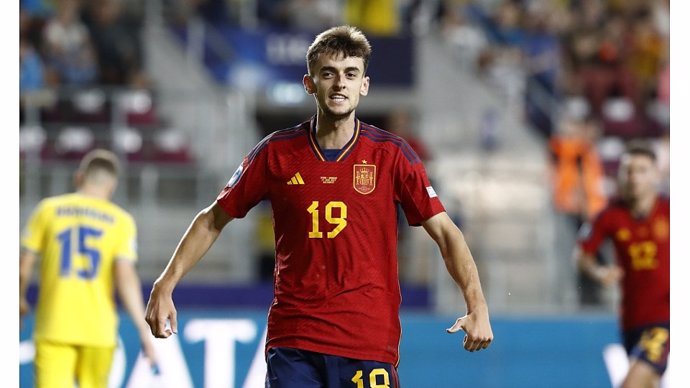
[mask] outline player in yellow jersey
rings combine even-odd
[[[117,339],[118,318],[114,294],[115,289],[138,330],[144,354],[154,366],[155,358],[152,341],[144,319],[144,308],[140,282],[135,266],[137,258],[136,243],[136,227],[133,217],[124,210],[110,201],[117,185],[119,164],[116,155],[107,150],[94,150],[83,158],[75,174],[76,192],[43,199],[35,208],[22,234],[20,260],[20,318],[29,312],[26,294],[35,262],[40,258],[39,283],[34,339],[36,347],[35,376],[37,388],[73,388],[76,381],[80,388],[106,388]]]

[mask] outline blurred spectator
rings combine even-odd
[[[124,14],[119,0],[94,0],[89,3],[84,15],[84,19],[94,43],[97,54],[100,72],[100,83],[106,85],[125,85],[133,75],[142,68],[142,46],[139,34],[141,25],[135,20],[131,20]]]
[[[345,23],[359,27],[366,33],[373,35],[395,35],[399,33],[400,29],[400,14],[398,10],[397,0],[345,0]]]
[[[650,9],[644,9],[637,12],[633,21],[631,45],[628,61],[629,66],[633,74],[639,82],[643,97],[648,97],[653,95],[656,91],[657,80],[665,54],[666,48],[662,36],[655,28],[654,22]]]
[[[28,39],[20,38],[20,93],[30,91],[41,90],[44,86],[44,67],[42,59],[31,43]]]
[[[20,12],[20,39],[26,39],[35,49],[40,50],[42,42],[42,36],[45,23],[45,19],[32,13],[30,10],[21,7]]]
[[[510,0],[504,0],[497,8],[495,12],[489,17],[484,16],[482,20],[486,28],[491,40],[498,43],[498,45],[504,46],[519,47],[522,43],[524,36],[524,32],[522,22],[522,11],[518,2]]]
[[[97,80],[98,74],[96,56],[87,29],[79,20],[80,4],[75,0],[60,0],[57,4],[56,14],[48,20],[44,30],[45,53],[48,70],[62,85],[73,86],[82,86],[92,84]]]
[[[596,143],[600,131],[597,123],[593,118],[583,119],[573,119],[567,118],[560,125],[559,132],[552,137],[549,144],[552,157],[552,176],[554,205],[559,212],[572,216],[575,224],[579,224],[597,214],[606,204],[606,196],[603,190],[603,181],[604,175],[600,159],[596,149]]]
[[[25,11],[33,17],[41,18],[46,17],[54,12],[55,8],[55,1],[47,0],[20,0],[20,8]]]
[[[585,119],[568,117],[560,123],[559,130],[550,140],[550,147],[552,158],[552,185],[553,201],[556,211],[565,216],[567,220],[569,236],[564,236],[560,238],[568,239],[576,235],[582,224],[590,220],[604,208],[607,203],[607,198],[604,189],[604,175],[602,165],[596,148],[596,144],[600,130],[596,121],[591,118]],[[578,277],[578,292],[580,305],[601,305],[601,286],[581,273]],[[603,256],[598,256],[598,260],[604,262]]]
[[[442,2],[443,6],[441,11],[440,20],[440,31],[446,43],[462,67],[469,69],[474,70],[480,56],[483,51],[487,49],[488,45],[488,41],[484,33],[481,29],[470,23],[465,12],[465,7],[446,2]]]
[[[560,42],[555,32],[549,24],[553,11],[545,6],[535,7],[525,15],[525,31],[521,47],[523,56],[523,65],[526,75],[525,109],[528,119],[542,135],[548,138],[552,135],[554,123],[551,118],[552,108],[550,102],[559,99],[559,91],[557,87],[560,64]]]
[[[651,0],[651,5],[650,6],[655,27],[656,31],[661,35],[664,41],[668,42],[670,38],[670,0]]]
[[[196,13],[202,17],[207,22],[214,25],[219,25],[231,22],[230,14],[226,0],[187,0],[192,8],[194,8]]]
[[[489,48],[482,52],[478,60],[478,68],[481,74],[487,78],[494,88],[505,96],[509,104],[522,100],[525,81],[524,72],[521,68],[522,53],[521,48],[525,39],[522,10],[520,5],[517,1],[503,0],[494,10],[487,10],[478,5],[468,6],[466,10],[473,20],[483,29],[490,44]]]
[[[626,65],[626,58],[630,52],[631,37],[627,31],[627,24],[622,15],[611,15],[606,21],[603,29],[597,33],[597,49],[594,61],[582,68],[578,76],[583,88],[583,92],[588,98],[593,114],[598,118],[602,117],[603,106],[606,99],[613,96],[624,97],[632,103],[637,112],[641,109],[641,103],[638,85],[632,73]]]
[[[257,5],[259,18],[270,27],[277,27],[311,31],[341,23],[343,18],[343,13],[341,1],[336,0],[259,0]]]

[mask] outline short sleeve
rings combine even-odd
[[[128,214],[123,220],[120,229],[118,243],[115,249],[115,253],[114,257],[120,260],[125,260],[135,262],[138,258],[137,235],[137,228],[134,219]]]
[[[429,180],[423,164],[417,159],[411,160],[404,156],[401,156],[397,164],[397,170],[398,180],[396,183],[396,198],[400,203],[405,214],[409,225],[414,226],[419,226],[423,222],[435,215],[445,210],[437,194],[431,184]]]
[[[268,182],[267,177],[268,173],[267,158],[268,151],[267,147],[269,138],[267,137],[254,148],[243,160],[226,185],[221,191],[217,197],[217,201],[221,208],[230,216],[234,218],[242,218],[257,204],[268,194]]]
[[[21,243],[22,248],[38,253],[42,251],[44,239],[47,230],[50,213],[50,210],[46,200],[42,200],[33,211],[25,227],[22,232]]]

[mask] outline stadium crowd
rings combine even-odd
[[[142,42],[139,34],[142,24],[141,16],[127,12],[121,0],[110,0],[85,1],[77,0],[38,1],[25,0],[20,3],[20,91],[36,90],[46,87],[70,86],[74,87],[127,85],[142,86],[146,84],[146,77],[143,72],[142,53]]]

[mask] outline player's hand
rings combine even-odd
[[[172,290],[162,286],[155,282],[153,287],[146,308],[145,319],[149,326],[153,335],[157,338],[167,338],[173,334],[177,334],[177,313],[172,298]],[[170,328],[166,327],[169,320]]]
[[[464,349],[471,352],[478,351],[486,348],[490,345],[494,338],[489,320],[488,312],[484,311],[485,312],[472,312],[456,320],[455,324],[450,328],[446,330],[449,333],[455,333],[461,330],[465,332],[465,336],[463,342]]]
[[[23,326],[23,317],[28,314],[31,310],[30,304],[28,302],[25,298],[20,297],[19,302],[20,322],[20,330]]]
[[[31,310],[31,309],[30,305],[26,299],[27,298],[21,298],[20,297],[19,302],[20,318],[28,314]]]
[[[156,356],[155,349],[153,342],[148,331],[140,333],[141,349],[145,358],[148,360],[150,365],[153,370],[158,370],[158,361]]]
[[[598,280],[603,286],[608,287],[615,285],[621,280],[624,274],[623,270],[619,267],[615,265],[611,265],[609,266],[603,266],[598,268],[596,276]]]

